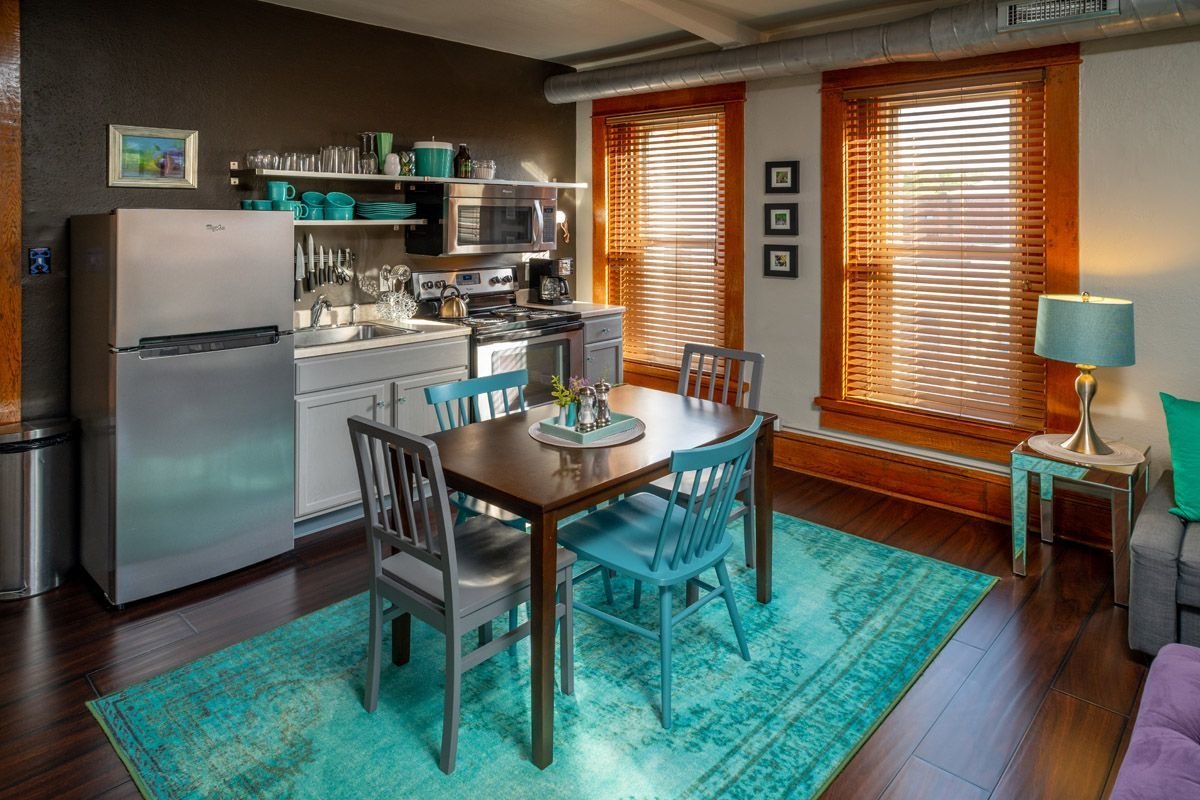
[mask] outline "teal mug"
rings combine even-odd
[[[250,201],[252,209],[257,211],[272,210],[272,202],[268,199],[257,199]]]
[[[272,206],[274,210],[281,211],[290,211],[295,219],[308,219],[308,208],[299,202],[292,200],[284,200],[282,201],[272,201]]]
[[[324,210],[324,219],[328,220],[347,221],[353,219],[353,208],[341,206],[326,206]]]
[[[268,181],[266,184],[266,190],[267,198],[273,202],[280,201],[292,201],[295,197],[296,192],[295,187],[285,181]]]
[[[240,206],[242,210],[253,210],[254,208],[253,203],[254,201],[250,199],[244,199],[240,201]]]
[[[324,220],[324,213],[325,209],[323,207],[308,205],[307,202],[304,206],[307,213],[306,218],[310,220]]]

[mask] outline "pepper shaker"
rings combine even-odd
[[[582,433],[595,430],[597,426],[595,406],[597,395],[596,390],[590,386],[585,386],[578,390],[578,396],[579,408],[578,412],[576,430]]]
[[[596,394],[596,427],[604,427],[612,423],[608,395],[612,387],[607,381],[602,379],[594,385],[594,390]]]

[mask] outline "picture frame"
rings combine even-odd
[[[794,245],[788,245],[766,244],[763,251],[763,273],[765,277],[798,278],[798,247]]]
[[[765,163],[765,193],[798,193],[798,174],[799,160],[792,161],[770,161]]]
[[[798,234],[798,203],[769,203],[764,205],[764,236],[794,236]]]
[[[198,131],[177,129],[109,124],[108,129],[109,144],[108,163],[108,187],[175,188],[196,189],[198,172]]]

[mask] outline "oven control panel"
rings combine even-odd
[[[415,298],[419,301],[438,300],[445,286],[455,286],[464,294],[476,295],[512,293],[516,288],[516,270],[512,267],[494,267],[471,270],[428,272],[415,272],[412,277]]]

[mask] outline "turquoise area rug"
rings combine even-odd
[[[88,705],[146,796],[159,798],[472,798],[813,797],[834,777],[995,583],[993,578],[776,513],[774,601],[765,607],[754,602],[753,573],[738,565],[738,544],[729,560],[753,660],[742,662],[724,606],[712,603],[675,630],[674,730],[662,730],[658,714],[658,646],[582,614],[577,615],[575,696],[556,695],[555,763],[542,772],[529,762],[529,641],[480,665],[464,677],[457,772],[447,777],[436,766],[441,729],[443,644],[440,635],[414,620],[412,662],[401,668],[385,663],[378,710],[368,715],[361,706],[367,632],[367,595],[359,595]],[[631,582],[616,581],[616,608],[630,614]],[[588,579],[578,591],[593,604],[603,603],[600,581]],[[641,623],[655,625],[655,603],[640,608]]]

